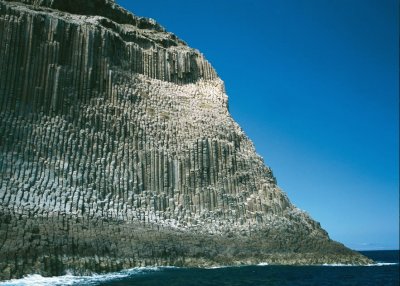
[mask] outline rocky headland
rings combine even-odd
[[[330,239],[319,223],[291,204],[284,192],[279,188],[271,170],[256,153],[253,145],[229,114],[224,84],[204,56],[151,19],[137,17],[110,0],[31,0],[9,1],[0,0],[0,279],[9,279],[37,272],[46,276],[61,275],[68,271],[78,274],[113,271],[140,266],[179,266],[200,267],[265,263],[274,264],[315,264],[332,263],[367,264],[370,260]]]

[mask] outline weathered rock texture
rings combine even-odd
[[[229,114],[223,83],[205,58],[152,20],[134,16],[109,0],[74,1],[58,0],[0,1],[0,279],[6,279],[32,273],[57,276],[68,270],[78,273],[109,271],[144,265],[177,265],[194,266],[229,265],[265,262],[287,264],[329,263],[367,263],[367,259],[330,240],[327,233],[305,213],[294,207],[278,187],[271,171],[255,152],[253,145]]]

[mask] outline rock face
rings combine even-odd
[[[263,262],[284,264],[369,263],[366,258],[329,239],[328,234],[306,214],[292,205],[285,194],[278,188],[272,172],[255,152],[253,145],[229,114],[223,83],[201,53],[191,48],[152,20],[136,17],[110,0],[23,0],[0,2],[0,280],[32,273],[58,276],[68,270],[78,274],[107,271],[149,265],[201,266],[246,264]]]

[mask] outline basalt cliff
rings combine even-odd
[[[284,192],[279,189],[271,171],[256,153],[253,145],[229,114],[224,85],[213,68],[200,52],[188,46],[153,20],[136,16],[109,0],[32,0],[6,1],[0,0],[0,279],[8,279],[34,273],[45,275],[61,275],[69,271],[76,274],[111,271],[141,266],[159,266],[163,265],[197,267],[266,263],[275,264],[369,263],[366,258],[333,241],[317,222],[291,204]]]

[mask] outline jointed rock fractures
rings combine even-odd
[[[199,52],[191,48],[152,20],[134,16],[109,0],[85,1],[38,0],[0,1],[0,278],[6,279],[36,272],[48,275],[63,274],[67,269],[79,273],[98,272],[145,265],[176,265],[201,266],[221,264],[274,263],[323,263],[327,262],[366,263],[365,258],[330,240],[326,232],[314,221],[291,204],[286,196],[277,186],[271,171],[256,153],[251,142],[230,116],[223,84],[212,67]]]

